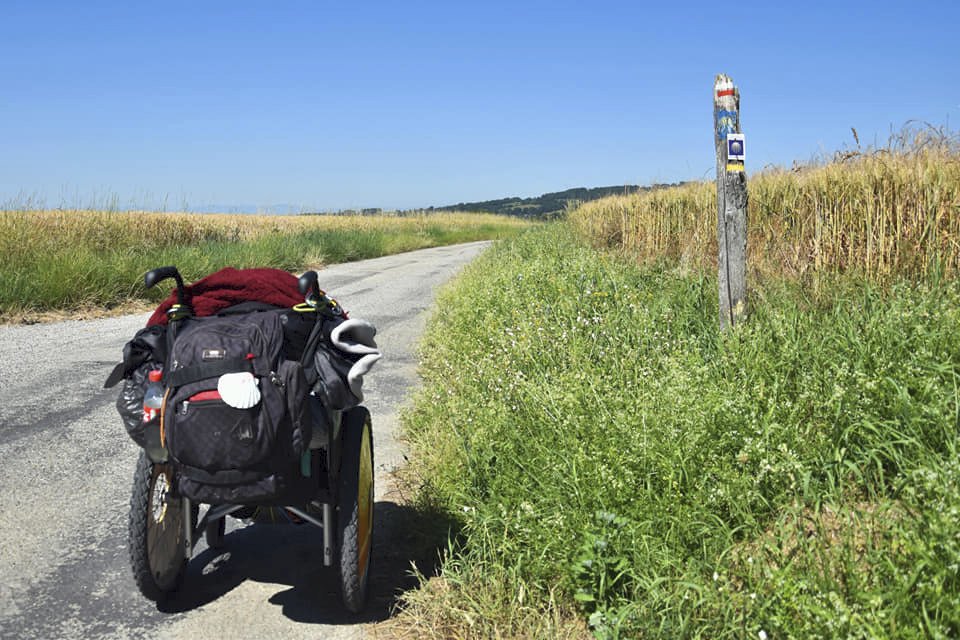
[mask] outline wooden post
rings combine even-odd
[[[717,177],[718,233],[719,258],[718,262],[719,280],[719,312],[721,329],[726,329],[742,321],[746,315],[746,253],[747,223],[746,219],[747,199],[746,178],[744,170],[744,139],[741,131],[739,112],[740,97],[739,91],[728,76],[719,73],[715,80],[713,98]]]

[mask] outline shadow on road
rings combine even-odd
[[[282,607],[283,615],[297,622],[331,624],[351,624],[377,622],[389,618],[401,594],[417,586],[417,580],[412,574],[412,563],[425,576],[434,576],[438,570],[439,546],[446,540],[451,523],[434,513],[425,513],[414,508],[386,501],[375,503],[374,545],[367,607],[361,614],[350,614],[342,605],[337,567],[323,567],[322,531],[313,525],[255,524],[228,532],[222,550],[205,549],[191,559],[183,586],[168,600],[157,606],[164,613],[178,613],[193,610],[218,599],[248,580],[290,587],[269,597],[268,603]]]

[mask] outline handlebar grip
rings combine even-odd
[[[304,273],[299,279],[298,283],[299,293],[306,296],[312,289],[315,293],[319,291],[318,280],[318,274],[312,270]]]
[[[177,291],[177,300],[180,305],[186,304],[185,287],[181,275],[175,266],[167,266],[152,270],[146,273],[144,277],[144,283],[147,289],[151,288],[160,282],[171,277],[175,279]]]
[[[144,277],[144,283],[147,289],[151,288],[163,280],[174,277],[179,279],[179,272],[175,266],[165,266],[147,272]]]

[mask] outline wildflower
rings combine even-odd
[[[713,574],[713,581],[718,581],[719,577],[719,574],[715,571]]]
[[[761,629],[758,634],[759,638],[759,640],[767,640],[767,635],[765,631]]]

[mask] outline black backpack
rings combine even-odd
[[[308,385],[300,359],[291,359],[284,339],[285,319],[291,312],[288,308],[231,315],[189,318],[181,322],[168,352],[163,381],[167,388],[161,416],[161,430],[171,457],[180,470],[178,488],[181,494],[196,501],[208,503],[245,503],[270,502],[308,490],[300,470],[301,457],[308,447],[312,436],[312,420]],[[254,406],[246,409],[234,408],[223,401],[217,390],[220,375],[249,371],[257,381],[261,398]]]

